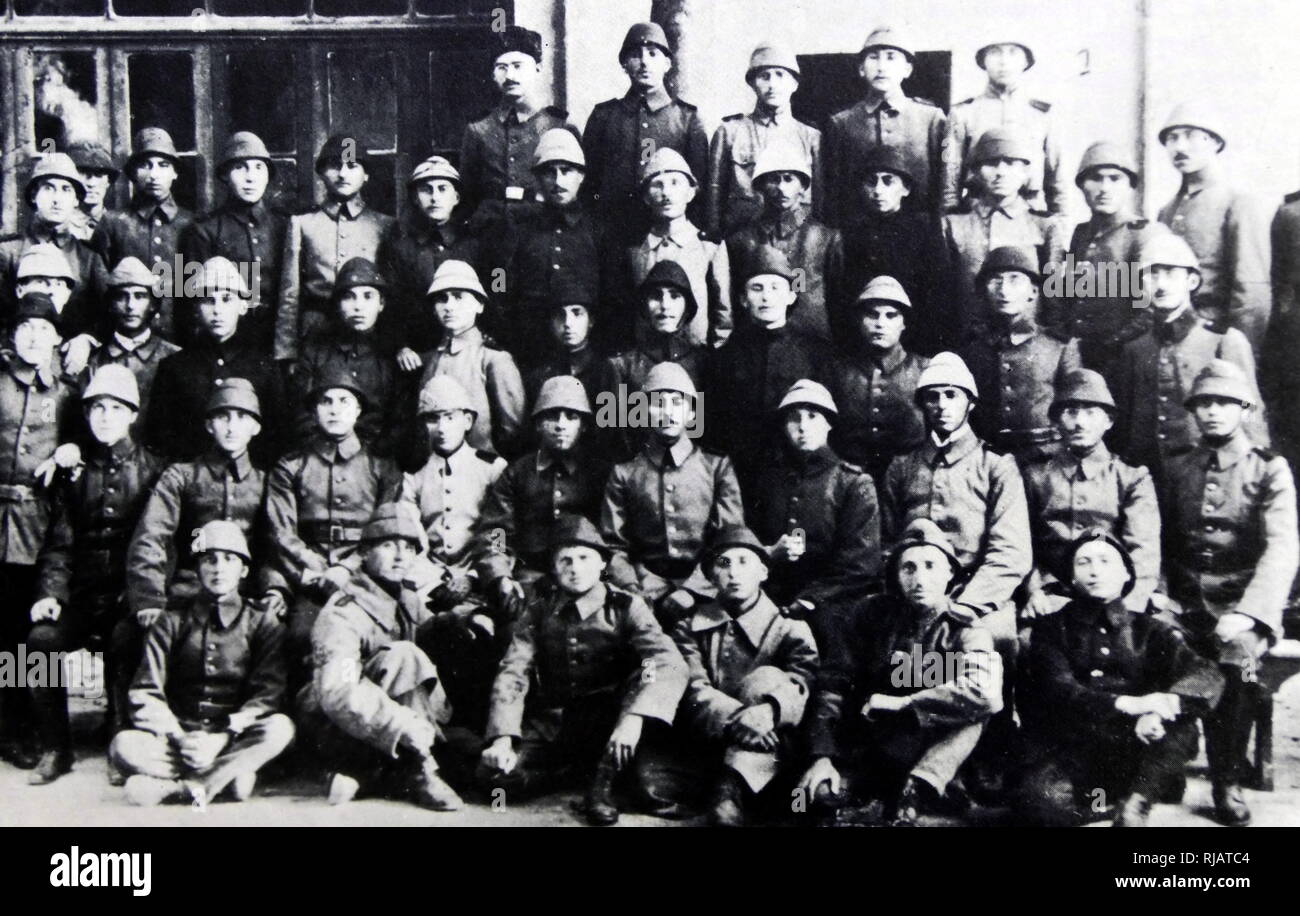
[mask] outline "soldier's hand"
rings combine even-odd
[[[607,744],[606,751],[616,769],[621,770],[630,763],[634,756],[642,734],[643,720],[639,714],[624,714],[613,731]]]
[[[871,695],[862,710],[863,717],[868,718],[873,717],[876,713],[887,712],[898,712],[906,707],[906,698],[876,693]]]
[[[524,588],[518,581],[508,577],[504,577],[498,581],[497,589],[499,606],[512,618],[517,616],[524,600]]]
[[[421,368],[423,364],[419,355],[414,351],[408,347],[403,347],[398,353],[396,359],[399,368],[404,372],[412,372]]]
[[[839,796],[842,789],[842,777],[829,757],[818,757],[801,778],[798,786],[809,799],[815,799],[819,789],[822,785],[826,786],[829,793],[834,796]]]
[[[1135,726],[1135,732],[1139,740],[1144,744],[1150,744],[1164,738],[1165,732],[1162,719],[1158,713],[1152,712],[1138,717]]]
[[[444,597],[451,601],[458,602],[462,601],[469,596],[472,590],[473,583],[469,576],[462,574],[451,574],[445,580],[441,588],[445,589]]]
[[[1219,618],[1215,628],[1215,634],[1218,639],[1227,642],[1244,632],[1253,628],[1256,620],[1246,615],[1237,613],[1230,613]]]
[[[39,600],[32,605],[30,612],[31,623],[38,623],[46,620],[57,621],[61,614],[61,604],[57,598],[48,597]]]
[[[1143,698],[1147,701],[1149,712],[1158,716],[1165,721],[1171,721],[1181,715],[1181,700],[1179,696],[1171,693],[1152,693]]]
[[[421,755],[426,755],[430,753],[437,736],[436,726],[424,718],[416,718],[401,735],[400,743]]]
[[[282,622],[287,614],[288,609],[287,602],[282,592],[276,588],[265,593],[260,602],[263,612]]]
[[[481,761],[485,768],[496,773],[507,774],[513,771],[518,762],[518,756],[513,744],[513,739],[508,736],[501,736],[494,740],[481,754]]]
[[[146,608],[136,611],[136,623],[143,629],[149,629],[153,624],[164,611],[160,608]]]
[[[351,579],[351,573],[346,567],[336,565],[328,567],[320,577],[320,586],[331,593],[340,589],[347,585]]]
[[[775,731],[775,717],[771,704],[763,701],[740,710],[732,721],[736,738],[742,746],[750,750],[769,751],[775,750],[777,746],[777,737]]]
[[[185,734],[177,744],[182,759],[191,769],[202,770],[210,767],[229,742],[230,736],[224,732],[212,732],[193,731]]]
[[[41,479],[43,486],[49,487],[53,480],[55,473],[61,469],[72,469],[82,465],[82,454],[78,445],[71,443],[66,443],[57,447],[51,457],[36,468],[34,476]]]
[[[806,542],[804,538],[799,538],[789,534],[783,534],[773,546],[771,550],[773,560],[778,561],[798,562],[806,551]]]
[[[63,356],[63,370],[66,375],[75,376],[81,373],[87,366],[92,352],[98,342],[93,335],[83,333],[66,342],[61,349]]]
[[[1055,613],[1064,604],[1054,600],[1052,596],[1040,590],[1031,595],[1024,608],[1021,615],[1023,619],[1031,619],[1048,616]]]
[[[691,593],[683,589],[677,589],[660,599],[661,608],[670,615],[674,617],[683,616],[695,606],[695,600]]]

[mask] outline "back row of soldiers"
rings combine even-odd
[[[899,821],[1012,777],[1030,811],[1074,818],[1069,794],[1102,776],[1060,770],[1105,736],[1141,774],[1120,779],[1121,821],[1135,824],[1181,772],[1195,715],[1206,719],[1217,812],[1230,824],[1250,818],[1240,787],[1257,686],[1243,678],[1277,637],[1296,565],[1295,494],[1286,462],[1270,452],[1254,363],[1270,310],[1248,263],[1244,205],[1217,182],[1222,130],[1186,107],[1160,132],[1185,180],[1162,229],[1133,215],[1136,165],[1112,143],[1090,146],[1075,178],[1094,214],[1069,243],[1077,265],[1139,264],[1152,307],[1134,310],[1130,294],[1044,296],[1065,249],[1055,216],[1030,209],[1035,198],[1060,206],[1059,161],[1043,107],[1017,94],[1033,52],[1017,42],[981,48],[990,94],[943,112],[900,95],[914,52],[898,32],[877,29],[862,51],[867,100],[832,119],[826,140],[788,115],[798,61],[770,44],[753,54],[754,115],[726,119],[708,149],[695,111],[662,88],[672,53],[657,25],[634,26],[621,53],[633,90],[595,110],[584,137],[532,97],[542,50],[534,32],[508,30],[494,66],[503,105],[468,128],[459,168],[434,156],[411,173],[409,218],[396,223],[364,206],[369,160],[345,134],[329,140],[316,161],[327,202],[287,221],[264,204],[272,160],[257,136],[236,133],[217,166],[230,199],[197,221],[171,199],[177,154],[162,129],[140,131],[126,166],[136,194],[129,209],[98,214],[79,208],[113,163],[86,149],[43,157],[26,188],[33,216],[23,236],[0,243],[13,336],[3,360],[4,582],[21,612],[5,616],[4,648],[109,645],[116,726],[112,766],[136,801],[252,790],[252,774],[292,740],[285,685],[342,802],[395,761],[428,806],[458,805],[430,750],[438,740],[449,765],[528,792],[532,770],[589,772],[588,817],[611,820],[615,775],[633,763],[650,810],[677,813],[701,739],[726,746],[711,808],[718,823],[742,821],[751,797],[808,754],[805,794],[842,806],[848,771],[884,780]],[[4,696],[4,755],[49,783],[72,766],[65,697],[57,687]],[[943,684],[900,690],[888,667],[914,646],[969,659]],[[841,708],[857,694],[884,723],[868,728]],[[726,237],[700,232],[689,216],[703,182],[705,219]],[[542,699],[565,714],[559,732],[536,721]],[[1035,720],[1039,729],[1022,747],[1010,711]],[[643,719],[665,725],[638,755]],[[1129,572],[1114,583],[1090,572],[1108,565]],[[1181,612],[1175,630],[1147,611]]]

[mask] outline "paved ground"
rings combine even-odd
[[[299,779],[259,787],[258,795],[244,804],[216,803],[202,813],[185,806],[166,806],[150,809],[133,808],[125,801],[122,790],[108,785],[104,758],[92,752],[86,735],[98,719],[94,706],[78,700],[74,722],[79,737],[78,758],[74,771],[51,786],[28,787],[25,773],[0,762],[0,824],[16,826],[379,826],[562,826],[582,823],[568,811],[576,795],[558,795],[496,811],[487,806],[471,805],[461,812],[442,814],[424,811],[408,804],[381,800],[359,800],[339,808],[327,805],[322,787]],[[1300,679],[1297,675],[1283,687],[1275,714],[1276,792],[1247,792],[1257,826],[1300,826]],[[1216,826],[1209,820],[1210,792],[1202,758],[1194,767],[1183,806],[1157,805],[1150,822],[1155,826]],[[629,813],[619,823],[630,826],[660,826],[702,823],[700,818],[677,823]],[[1002,811],[978,810],[969,823],[994,824],[1004,819]]]

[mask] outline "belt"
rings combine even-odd
[[[363,527],[358,526],[350,526],[323,521],[303,521],[298,524],[299,535],[305,540],[318,543],[341,544],[358,543],[362,538]]]
[[[25,485],[0,485],[0,502],[8,502],[13,503],[34,500],[38,498],[36,490],[33,487]]]
[[[1011,448],[1048,444],[1059,441],[1061,433],[1054,427],[1043,427],[1039,428],[1014,430],[1010,429],[1002,429],[998,431],[997,438],[1000,445]]]

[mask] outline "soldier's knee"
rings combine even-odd
[[[261,720],[258,724],[260,728],[262,743],[275,747],[277,752],[288,747],[295,737],[296,728],[289,716],[281,713],[275,713]]]
[[[32,626],[28,633],[25,641],[28,650],[32,652],[56,652],[64,649],[66,640],[63,631],[57,624],[42,622]]]
[[[1014,804],[1020,815],[1035,824],[1045,826],[1069,826],[1080,822],[1081,817],[1072,781],[1056,767],[1040,767],[1029,772],[1023,777],[1014,794]]]
[[[791,683],[790,675],[778,668],[766,665],[755,668],[744,677],[740,684],[737,699],[747,705],[752,705],[763,701],[766,697],[771,696],[789,687]]]

